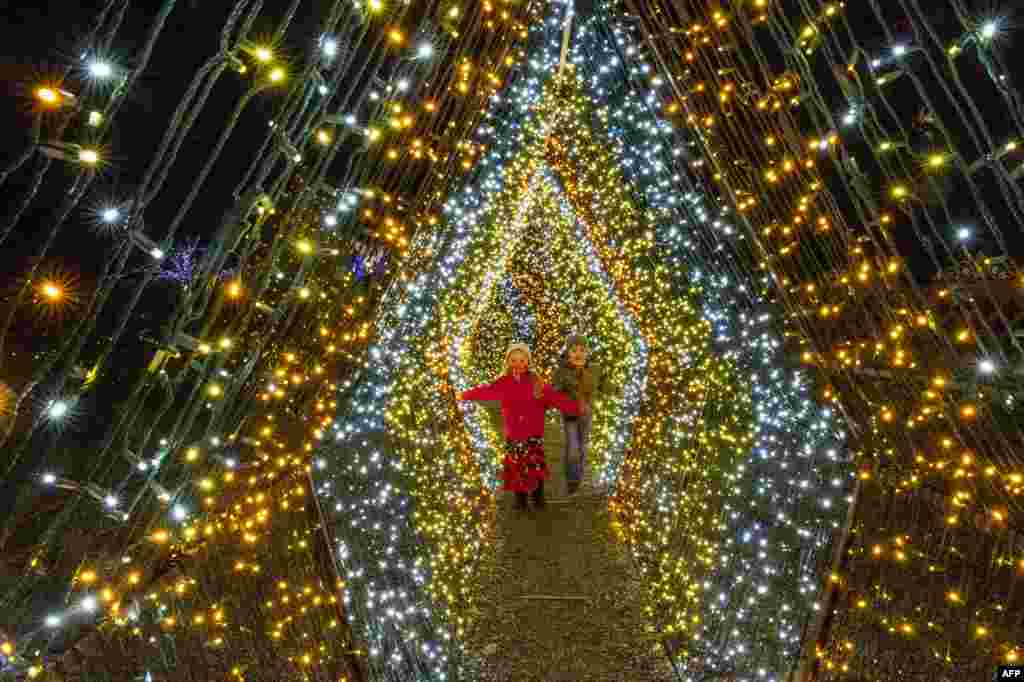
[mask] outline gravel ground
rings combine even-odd
[[[483,560],[480,585],[483,608],[466,644],[483,659],[481,680],[493,682],[611,682],[676,680],[644,621],[638,587],[624,551],[615,539],[604,500],[585,491],[565,504],[565,478],[560,464],[562,440],[560,424],[553,420],[548,423],[546,443],[547,460],[552,474],[546,485],[549,504],[544,510],[514,511],[509,496],[499,500],[498,521],[488,554]],[[556,597],[551,599],[529,599],[533,596]]]

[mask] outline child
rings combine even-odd
[[[585,341],[581,336],[575,335],[569,338],[563,360],[554,377],[554,387],[579,403],[580,407],[578,416],[567,414],[562,416],[565,439],[563,458],[566,474],[568,494],[573,495],[578,491],[585,469],[592,418],[592,407],[594,399],[602,392],[601,377],[597,367],[588,361],[588,349]]]
[[[506,441],[502,488],[516,493],[516,509],[525,509],[531,491],[536,507],[544,507],[544,479],[549,476],[544,450],[545,411],[552,406],[566,413],[578,414],[579,405],[548,385],[543,385],[537,376],[529,370],[531,355],[526,344],[516,343],[510,346],[505,357],[506,374],[489,384],[482,385],[462,393],[458,399],[462,401],[500,400]]]

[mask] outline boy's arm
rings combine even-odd
[[[546,409],[553,407],[558,409],[569,416],[579,416],[580,412],[580,406],[578,402],[569,398],[567,395],[556,390],[550,385],[545,385],[542,399]]]

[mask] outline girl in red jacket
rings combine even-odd
[[[466,391],[459,396],[460,401],[500,401],[506,439],[502,489],[516,493],[516,509],[525,509],[531,491],[537,507],[544,507],[544,479],[549,476],[544,450],[545,411],[553,406],[570,415],[579,415],[579,404],[541,381],[529,368],[531,356],[529,348],[525,344],[515,343],[510,346],[505,357],[506,373],[495,381]]]

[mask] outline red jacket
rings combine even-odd
[[[571,416],[577,416],[579,412],[579,404],[564,394],[557,391],[547,384],[543,386],[541,399],[534,398],[534,387],[535,375],[528,373],[517,379],[508,373],[490,384],[485,384],[469,390],[463,396],[464,400],[479,401],[500,400],[506,439],[520,441],[533,437],[543,437],[545,414],[547,409],[554,407]]]

